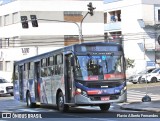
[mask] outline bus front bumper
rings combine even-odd
[[[111,99],[105,100],[101,100],[101,97],[98,97],[100,98],[96,100],[92,100],[91,97],[89,97],[79,94],[81,95],[76,95],[75,97],[75,101],[76,105],[96,105],[100,104],[113,103],[117,103],[126,102],[127,100],[127,92],[124,92],[122,95],[118,96],[118,99]],[[105,96],[104,97],[105,99]]]

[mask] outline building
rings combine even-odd
[[[0,76],[10,80],[12,79],[13,62],[22,59],[30,57],[36,55],[58,48],[72,44],[77,43],[81,43],[81,41],[85,42],[94,40],[96,41],[95,37],[104,35],[104,28],[103,5],[103,1],[99,0],[92,1],[94,7],[96,7],[95,11],[93,16],[87,15],[83,22],[82,30],[83,38],[78,35],[81,33],[81,29],[80,25],[81,21],[88,11],[88,7],[87,6],[91,1],[86,0],[78,0],[80,1],[74,0],[47,0],[43,1],[35,0],[29,1],[31,0],[9,0],[5,1],[1,1],[0,10]],[[38,20],[38,27],[32,27],[31,17],[36,17]],[[22,25],[23,20],[28,21],[28,28],[23,28]],[[73,22],[66,22],[71,21]]]
[[[129,58],[135,60],[135,67],[132,69],[128,69],[127,71],[128,75],[139,72],[140,71],[144,69],[154,67],[158,67],[160,63],[160,46],[157,40],[160,39],[160,1],[158,0],[104,0],[104,9],[105,34],[107,37],[118,38],[123,44],[126,58]]]

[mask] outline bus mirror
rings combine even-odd
[[[71,66],[74,66],[74,59],[75,58],[71,57]]]

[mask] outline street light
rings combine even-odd
[[[30,15],[31,19],[32,20],[27,20],[27,16],[21,16],[22,29],[23,28],[28,28],[29,26],[28,27],[28,22],[31,21],[32,22],[32,26],[34,27],[38,27],[38,20],[43,21],[47,21],[62,22],[69,23],[73,23],[78,27],[79,35],[79,44],[83,43],[82,42],[83,37],[82,34],[82,25],[83,21],[89,13],[92,17],[93,15],[93,10],[96,9],[96,8],[92,6],[92,2],[91,2],[86,6],[88,6],[88,10],[89,10],[86,14],[82,19],[80,23],[80,25],[77,23],[72,21],[58,20],[43,19],[38,19],[37,20],[36,15]]]
[[[148,94],[148,84],[146,78],[147,80],[147,76],[145,73],[146,77],[145,76],[146,84],[146,94],[143,98],[142,96],[142,102],[150,102],[151,100],[151,98]],[[141,28],[145,28],[145,23],[143,19],[137,19],[138,22]],[[145,67],[146,70],[147,65],[146,60],[146,56],[145,58],[146,54],[145,50],[146,52],[145,47],[145,37],[144,39],[144,43],[143,47],[144,53]]]
[[[143,98],[142,96],[142,102],[151,102],[151,98],[148,94],[148,85],[147,78],[147,74],[145,74],[146,78],[145,76],[146,86],[146,94]],[[145,50],[146,52],[145,47],[145,37],[144,39],[144,55],[145,65],[146,63],[145,68],[148,67],[147,66],[146,59],[145,54],[146,56]],[[145,69],[145,70],[146,70],[146,69]]]
[[[90,14],[92,17],[93,15],[93,10],[96,9],[96,8],[92,6],[92,2],[91,2],[86,6],[88,6],[88,10],[89,10],[85,15],[81,21],[80,26],[80,36],[82,37],[80,37],[82,41],[83,37],[82,34],[83,36],[82,29],[82,24],[87,15]]]
[[[78,23],[70,21],[61,20],[57,20],[45,19],[37,19],[35,20],[46,21],[51,21],[56,22],[69,23],[73,23],[78,27],[79,35],[79,43],[81,43],[82,37],[81,33],[81,29]]]

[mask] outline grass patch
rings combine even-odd
[[[128,89],[135,88],[140,88],[148,86],[149,87],[160,86],[160,82],[155,82],[157,83],[149,83],[145,84],[147,83],[137,84],[128,84],[127,87]]]

